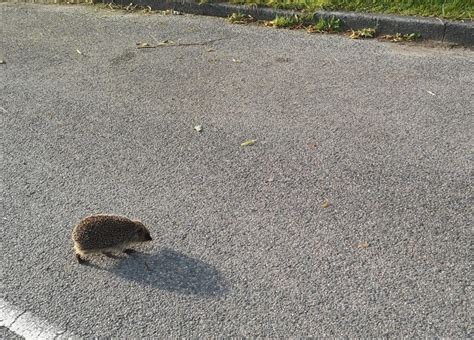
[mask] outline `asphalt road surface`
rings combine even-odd
[[[231,25],[222,19],[190,16],[127,14],[83,6],[18,5],[0,4],[2,21],[1,110],[2,226],[0,230],[2,298],[9,303],[77,336],[137,337],[282,336],[429,336],[472,337],[472,251],[472,198],[474,53],[469,50],[422,46],[411,46],[255,26]],[[75,222],[92,213],[117,213],[140,219],[149,227],[156,241],[140,248],[138,254],[118,258],[92,257],[88,267],[75,262],[70,235]],[[258,141],[253,146],[239,146],[250,138]],[[137,49],[139,42],[159,47]],[[192,130],[200,123],[203,132]]]

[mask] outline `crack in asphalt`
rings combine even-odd
[[[25,314],[27,311],[25,310],[23,311],[18,315],[15,318],[9,326],[6,327],[9,328],[15,324],[21,316]]]

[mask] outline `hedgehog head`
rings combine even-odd
[[[152,241],[152,239],[149,231],[145,226],[144,224],[139,221],[133,221],[136,225],[136,233],[134,236],[135,241],[137,242],[141,242]]]

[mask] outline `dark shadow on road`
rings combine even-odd
[[[165,249],[156,254],[135,253],[121,260],[113,267],[109,269],[109,271],[128,280],[134,281],[138,283],[173,292],[190,295],[209,296],[209,297],[226,295],[229,290],[227,282],[221,274],[211,265],[204,262],[187,256],[178,252],[169,249]]]

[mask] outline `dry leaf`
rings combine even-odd
[[[170,9],[166,10],[160,11],[161,14],[166,15],[180,15],[184,14],[182,13],[181,12]]]
[[[374,28],[362,28],[364,29],[356,30],[357,31],[351,30],[350,38],[354,39],[365,38],[374,38],[376,32]]]
[[[422,36],[418,33],[416,33],[406,34],[397,33],[394,35],[384,35],[380,38],[384,39],[389,40],[393,42],[412,41],[418,40]]]
[[[195,127],[194,125],[194,130],[198,131],[196,132],[201,132],[202,130],[202,125],[196,125]]]
[[[359,244],[358,243],[357,248],[361,249],[365,249],[369,247],[369,243],[368,242],[364,242]]]
[[[238,59],[233,58],[232,61],[235,63],[241,63],[242,61]]]
[[[249,146],[251,146],[255,144],[257,140],[248,140],[242,143],[241,144],[242,147]]]
[[[133,3],[130,3],[129,5],[125,7],[125,10],[131,10],[129,9],[133,8]]]
[[[327,200],[325,200],[322,205],[323,208],[328,208],[330,205],[329,201]]]
[[[359,39],[360,37],[359,33],[358,35],[357,32],[358,31],[351,30],[351,34],[348,36],[352,39]]]
[[[226,19],[228,21],[233,24],[246,24],[251,22],[255,20],[254,19],[252,16],[239,13],[234,13]]]
[[[307,144],[309,148],[314,149],[317,147],[317,144],[313,143],[309,143]]]
[[[158,46],[169,45],[174,44],[174,42],[170,40],[164,40],[160,42],[159,41]]]
[[[211,48],[207,49],[207,52],[213,52],[216,50],[214,49]]]
[[[153,48],[153,46],[148,43],[144,42],[140,42],[136,45],[138,45],[137,48]]]

